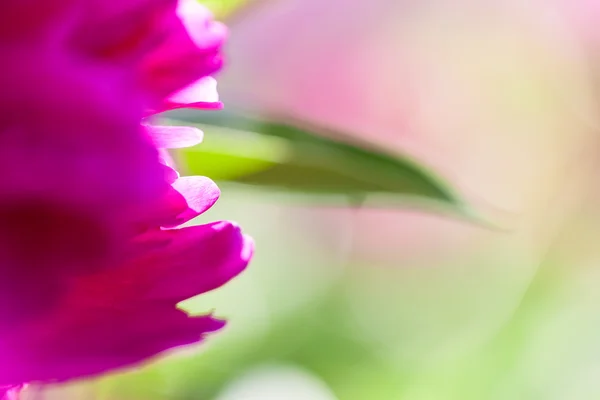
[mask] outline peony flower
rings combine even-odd
[[[0,345],[1,364],[0,368],[1,383],[6,385],[35,381],[39,382],[60,381],[99,373],[136,363],[170,348],[201,341],[206,334],[222,328],[225,323],[208,315],[192,317],[176,308],[177,303],[220,286],[241,272],[247,264],[252,254],[252,243],[234,223],[221,222],[175,229],[160,229],[161,226],[178,225],[205,211],[217,200],[219,192],[215,184],[205,177],[184,177],[174,181],[171,191],[154,208],[145,221],[149,224],[129,241],[129,252],[120,263],[95,273],[70,277],[65,283],[60,295],[52,306],[39,306],[44,311],[3,329]]]
[[[53,382],[94,375],[140,362],[170,348],[202,341],[206,335],[223,327],[224,322],[210,315],[190,316],[176,307],[180,301],[219,287],[241,272],[251,259],[253,243],[234,223],[223,221],[200,226],[178,227],[212,207],[220,193],[214,182],[204,177],[178,177],[165,149],[199,144],[203,133],[192,127],[152,127],[149,118],[158,112],[185,106],[212,109],[221,107],[212,75],[223,65],[220,50],[227,32],[223,25],[213,21],[210,13],[192,0],[134,0],[119,2],[64,0],[7,1],[0,5],[0,51],[5,57],[0,96],[0,257],[1,263],[0,385],[4,398],[13,399],[22,385],[31,382]]]

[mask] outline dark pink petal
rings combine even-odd
[[[124,264],[111,270],[107,270],[93,276],[82,276],[73,281],[68,303],[82,312],[106,304],[111,304],[114,312],[131,307],[131,302],[161,300],[162,304],[174,306],[179,302],[188,298],[214,289],[222,285],[242,272],[252,257],[254,246],[252,239],[242,234],[240,228],[232,222],[223,221],[207,224],[167,230],[150,230],[137,237],[132,245],[144,250],[134,255]]]
[[[47,313],[60,302],[67,288],[67,279],[72,276],[92,274],[112,266],[112,261],[128,247],[124,231],[128,224],[114,225],[113,218],[100,218],[92,212],[75,204],[57,204],[42,198],[35,199],[22,198],[20,202],[8,203],[0,200],[0,335],[3,330],[27,320],[37,318]]]
[[[190,147],[201,143],[203,138],[203,132],[197,128],[185,126],[157,126],[153,125],[147,127],[148,132],[157,147],[170,149]]]
[[[147,289],[147,299],[166,300],[173,304],[214,289],[226,283],[244,270],[252,257],[254,246],[252,239],[242,234],[238,226],[230,222],[218,222],[210,224],[156,232],[152,234],[154,241],[158,238],[169,238],[169,243],[157,248],[138,260],[139,268],[144,270]]]
[[[0,120],[0,166],[3,198],[15,194],[50,198],[54,200],[72,200],[87,207],[97,213],[127,206],[133,206],[155,195],[161,188],[163,177],[156,149],[140,126],[143,104],[136,88],[130,83],[126,72],[84,62],[56,44],[45,46],[16,46],[5,54],[2,73],[0,77],[2,116]],[[44,65],[44,73],[40,74],[40,65]]]
[[[0,172],[0,400],[11,400],[22,382],[67,380],[101,373],[139,363],[168,349],[201,341],[206,334],[222,328],[225,323],[208,315],[193,318],[176,308],[177,302],[219,287],[240,273],[250,261],[254,243],[234,224],[225,222],[180,229],[167,229],[188,221],[210,208],[219,197],[219,189],[208,177],[179,178],[166,148],[191,147],[203,139],[199,129],[184,127],[146,127],[141,124],[146,109],[161,110],[185,107],[215,109],[221,107],[212,75],[224,64],[221,49],[227,33],[224,25],[213,21],[211,14],[194,0],[48,0],[6,0],[0,6],[0,45],[4,52],[0,102]]]
[[[206,316],[190,317],[184,312],[173,307],[165,308],[160,312],[160,305],[149,305],[147,313],[137,313],[130,323],[124,325],[124,329],[128,334],[126,338],[122,333],[118,339],[118,345],[111,349],[114,354],[128,357],[135,363],[169,349],[191,344],[201,341],[205,335],[222,329],[225,325],[225,321]],[[146,317],[143,321],[141,317]]]
[[[84,53],[118,63],[122,57],[131,61],[141,59],[142,55],[149,51],[159,43],[172,24],[176,22],[175,13],[177,0],[126,0],[117,2],[101,0],[88,0],[83,3],[82,15],[77,19],[82,22],[73,36],[73,44]]]
[[[5,383],[29,381],[65,381],[70,379],[96,375],[142,362],[169,349],[200,342],[210,333],[222,328],[226,323],[209,315],[192,317],[168,304],[135,301],[129,304],[98,303],[94,308],[87,304],[86,309],[75,310],[67,307],[68,313],[50,315],[46,320],[38,321],[35,331],[33,326],[26,330],[16,331],[12,336],[5,336],[0,352],[3,357],[0,366],[0,382]],[[112,290],[108,285],[105,290]]]
[[[220,69],[223,64],[221,49],[227,35],[227,30],[225,26],[213,20],[209,11],[194,0],[181,0],[178,5],[178,11],[179,21],[170,27],[161,44],[145,57],[140,72],[141,83],[151,97],[150,108],[160,108],[164,98],[179,91],[199,79],[211,75]]]
[[[155,201],[147,203],[130,212],[129,218],[134,227],[133,234],[139,234],[148,229],[156,229],[161,226],[171,226],[177,219],[179,215],[187,212],[188,208],[188,203],[184,196],[171,186],[165,192],[163,196]],[[135,242],[135,238],[131,239]]]

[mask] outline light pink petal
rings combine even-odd
[[[163,166],[164,172],[164,176],[167,183],[171,184],[177,180],[180,176],[179,174],[174,168],[164,164]]]
[[[19,400],[19,395],[21,391],[25,385],[19,385],[15,386],[10,386],[0,387],[0,400]]]
[[[175,160],[174,162],[173,158],[167,149],[160,148],[158,149],[159,159],[160,163],[175,170],[176,165],[175,164]]]
[[[222,41],[227,35],[227,28],[221,24],[213,21],[214,16],[209,9],[203,6],[195,0],[179,0],[177,6],[176,12],[186,29],[190,37],[199,48],[210,48],[221,45]]]
[[[193,42],[198,50],[205,53],[215,50],[220,50],[228,35],[228,28],[223,24],[214,20],[213,14],[204,6],[195,0],[179,0],[177,7],[177,14],[181,20],[188,36]]]
[[[217,81],[212,77],[205,77],[193,83],[182,90],[169,97],[169,101],[173,103],[185,104],[200,103],[219,103],[219,97],[217,89]]]
[[[165,192],[162,198],[156,202],[147,204],[135,210],[135,216],[130,216],[136,225],[138,233],[153,227],[160,226],[166,228],[170,228],[178,226],[196,217],[212,207],[219,197],[220,191],[218,187],[213,181],[208,178],[199,176],[178,177]]]
[[[147,129],[153,141],[157,147],[170,149],[175,148],[182,148],[194,146],[202,142],[203,136],[203,132],[197,128],[185,126],[148,126]]]
[[[182,108],[209,109],[222,109],[223,105],[219,101],[219,97],[217,89],[217,81],[212,77],[206,77],[197,81],[178,92],[168,97],[165,101],[162,109],[167,110]]]
[[[177,179],[172,185],[175,190],[183,196],[187,203],[187,209],[170,220],[168,224],[163,224],[162,227],[172,227],[180,225],[190,220],[203,213],[214,205],[220,195],[220,191],[218,187],[213,181],[206,177],[198,176],[188,176]]]

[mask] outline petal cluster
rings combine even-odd
[[[24,383],[62,381],[132,365],[171,348],[201,341],[206,334],[220,329],[225,323],[209,315],[190,316],[176,307],[179,302],[223,285],[242,271],[252,257],[253,243],[235,223],[223,221],[204,225],[179,227],[211,207],[219,197],[218,187],[207,177],[179,177],[165,149],[192,146],[202,142],[202,132],[192,127],[153,127],[151,117],[158,112],[181,107],[220,109],[214,75],[223,65],[221,50],[227,31],[208,11],[193,0],[127,0],[116,2],[97,0],[5,0],[0,5],[0,51],[3,55],[3,72],[0,76],[0,333],[0,388],[7,399]]]

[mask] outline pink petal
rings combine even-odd
[[[171,184],[177,180],[180,176],[178,172],[173,168],[165,164],[166,165],[163,165],[164,172],[164,176],[167,183]]]
[[[112,349],[115,355],[124,356],[130,359],[129,363],[135,363],[169,349],[191,344],[202,341],[205,335],[222,329],[225,325],[225,321],[206,316],[190,317],[184,312],[174,307],[164,307],[161,312],[159,304],[154,306],[148,304],[148,312],[137,312],[133,321],[121,325],[122,332],[115,342],[116,346]],[[147,338],[147,340],[140,340],[140,338]]]
[[[170,149],[175,148],[182,148],[194,146],[202,142],[203,136],[203,132],[197,128],[185,126],[148,126],[147,130],[156,146],[160,148],[166,148]]]
[[[10,385],[15,382],[61,380],[93,375],[137,363],[171,348],[201,341],[206,333],[221,329],[224,323],[209,316],[190,317],[174,307],[179,301],[219,287],[243,271],[252,256],[253,241],[242,234],[237,226],[227,221],[174,230],[151,231],[147,234],[156,244],[145,253],[119,268],[105,270],[96,275],[86,275],[75,279],[72,289],[63,300],[61,305],[33,320],[4,331],[0,341],[0,384]]]
[[[193,0],[179,2],[178,13],[180,20],[171,26],[160,45],[151,53],[146,56],[141,67],[140,75],[142,86],[146,88],[150,96],[154,98],[153,104],[159,103],[166,97],[184,88],[197,80],[215,73],[222,67],[223,61],[221,49],[227,35],[227,30],[225,26],[212,20],[212,15],[202,6]]]
[[[52,1],[42,0],[3,0],[0,3],[0,35],[3,39],[12,38],[10,39],[19,38],[23,35],[31,35],[31,32],[40,31],[59,18],[64,16],[65,12],[72,5],[70,0],[56,0]]]
[[[202,341],[207,334],[221,329],[226,323],[209,315],[192,317],[170,305],[162,303],[150,303],[139,302],[126,305],[108,303],[86,309],[84,313],[74,313],[52,316],[45,321],[46,325],[39,325],[37,330],[28,329],[6,338],[10,351],[2,351],[3,362],[0,366],[0,374],[3,382],[40,381],[62,381],[95,375],[136,364],[169,349]]]
[[[179,0],[177,6],[176,12],[186,29],[190,37],[199,48],[211,48],[216,46],[220,47],[224,39],[227,35],[227,28],[222,24],[217,22],[213,22],[213,14],[205,7],[195,0]]]
[[[215,103],[219,101],[219,97],[217,89],[217,81],[212,77],[204,77],[186,87],[182,90],[170,96],[169,100],[174,103],[186,104],[199,102],[206,103]]]
[[[138,228],[138,232],[142,232],[147,229],[158,226],[169,228],[178,226],[198,216],[210,208],[218,200],[220,193],[218,186],[209,178],[198,176],[178,177],[172,184],[159,201],[149,204],[136,210],[136,215],[131,217]],[[140,240],[133,240],[137,243]]]
[[[197,81],[167,98],[163,106],[164,110],[168,110],[182,108],[209,109],[223,109],[223,104],[219,101],[219,97],[217,89],[217,81],[211,77],[206,77]]]
[[[184,196],[170,185],[161,198],[154,202],[146,204],[131,211],[129,218],[134,226],[133,234],[139,234],[148,229],[155,229],[163,224],[168,225],[172,224],[179,214],[185,213],[188,208],[187,202]],[[133,246],[133,252],[138,251],[137,246]],[[136,242],[135,237],[132,242]],[[131,248],[129,253],[132,253]]]
[[[174,304],[189,298],[217,288],[229,281],[243,271],[252,257],[254,246],[252,239],[242,234],[238,226],[230,222],[218,222],[211,224],[154,232],[154,240],[161,237],[170,239],[169,243],[165,245],[138,261],[138,268],[143,269],[148,287],[147,298],[155,300],[162,299]]]
[[[190,220],[203,213],[214,205],[220,195],[220,191],[218,187],[213,181],[206,177],[198,176],[189,176],[179,178],[172,184],[173,188],[183,196],[187,203],[187,209],[180,213],[169,222],[170,223],[162,226],[166,227],[172,227],[180,225]]]
[[[173,158],[167,149],[165,149],[159,148],[158,150],[160,163],[173,169],[176,167],[175,162]]]
[[[149,114],[154,114],[160,112],[179,109],[186,108],[190,109],[205,110],[220,110],[224,108],[223,103],[219,102],[205,102],[183,103],[170,102],[168,98],[164,103],[162,109],[158,111],[153,111]]]
[[[74,33],[74,42],[81,50],[112,61],[118,60],[122,57],[139,61],[146,52],[151,51],[164,34],[166,29],[173,23],[177,0],[125,0],[116,2],[103,0],[88,0],[82,3],[82,15],[77,19],[81,21],[79,29]]]
[[[159,149],[159,160],[162,166],[164,174],[164,178],[169,185],[176,181],[180,176],[176,169],[175,162],[169,152],[165,149]]]

